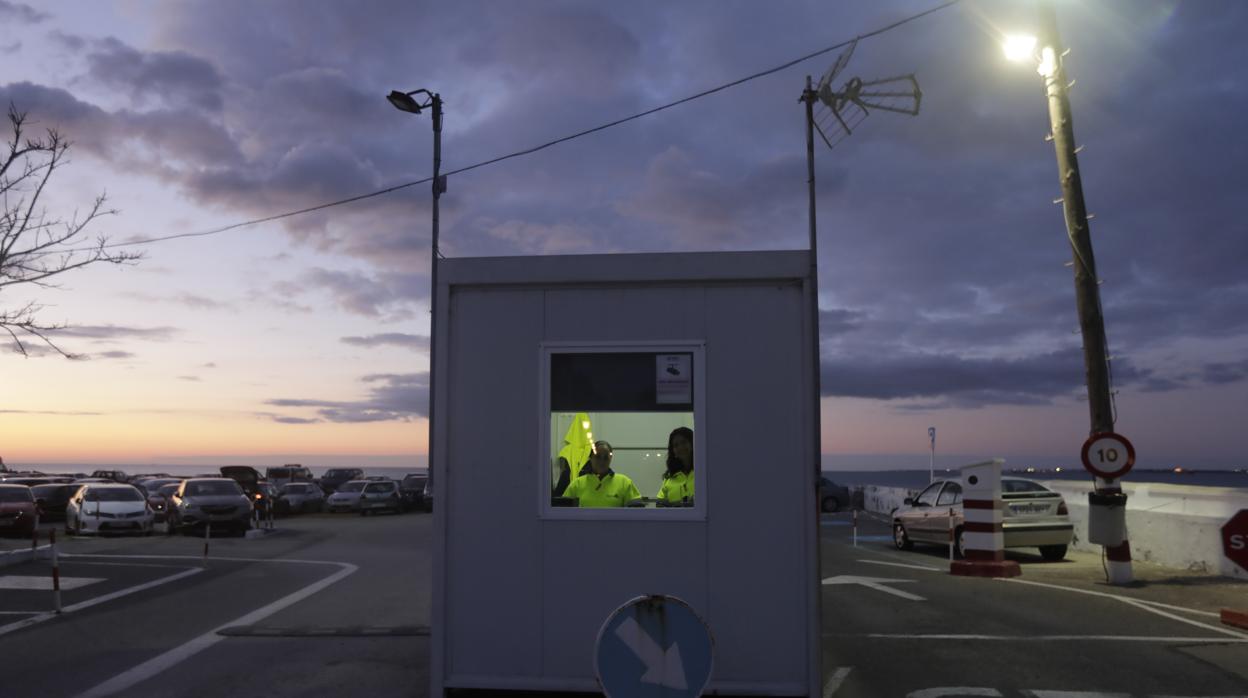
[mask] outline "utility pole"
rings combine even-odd
[[[812,89],[812,79],[808,74],[801,100],[805,104],[807,172],[808,176],[809,276],[810,292],[809,317],[813,388],[812,410],[815,482],[820,478],[821,464],[821,413],[820,346],[818,304],[818,256],[816,210],[813,106],[819,95]]]
[[[434,464],[436,393],[435,371],[437,355],[437,334],[435,330],[437,314],[439,257],[439,204],[440,196],[446,189],[446,180],[440,175],[441,155],[441,141],[443,114],[442,103],[439,93],[433,93],[430,98],[432,109],[432,124],[434,135],[433,160],[431,246],[430,344],[429,353],[430,357],[428,387],[429,398],[428,411],[428,460],[427,467],[430,481],[433,487],[437,486],[433,481],[435,469]]]
[[[1051,126],[1051,137],[1055,148],[1066,228],[1072,250],[1077,309],[1082,337],[1090,418],[1090,434],[1113,432],[1114,420],[1109,374],[1107,345],[1099,293],[1099,285],[1077,157],[1066,74],[1063,65],[1064,52],[1059,36],[1055,9],[1050,0],[1040,0],[1039,71],[1044,80]],[[1125,540],[1119,545],[1105,548],[1111,584],[1127,584],[1133,580],[1129,542]],[[1117,480],[1096,477],[1097,494],[1122,494]]]

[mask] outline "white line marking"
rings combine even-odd
[[[167,565],[148,563],[128,563],[75,560],[73,564],[79,565],[114,566],[125,567],[148,568],[170,568],[185,569],[187,565]],[[61,552],[60,557],[67,557],[69,556]]]
[[[1137,602],[1160,608],[1165,608],[1171,610],[1179,611],[1191,614],[1215,618],[1220,618],[1220,614],[1215,612],[1203,611],[1183,607],[1165,603],[1141,599],[1136,599]]]
[[[0,611],[0,615],[35,615],[42,612],[40,611]]]
[[[839,689],[841,685],[852,669],[852,667],[838,667],[825,684],[822,694],[822,698],[831,698]]]
[[[995,689],[991,688],[967,687],[939,687],[919,690],[907,694],[907,698],[938,698],[972,696],[980,696],[990,698],[1002,698],[1002,694]]]
[[[151,588],[201,572],[202,568],[192,568],[182,572],[132,587],[126,588],[65,607],[61,610],[67,614]],[[14,623],[0,627],[0,635],[2,635],[55,618],[58,614],[46,612],[33,617]]]
[[[856,562],[871,564],[883,565],[927,571],[945,572],[945,570],[939,568],[927,566],[903,563],[898,563],[864,559],[860,559]]]
[[[1132,598],[1108,593],[1081,589],[1059,585],[1012,578],[1000,579],[1011,583],[1031,585],[1101,597],[1121,602],[1167,618],[1242,639],[1248,639],[1248,635],[1222,627],[1195,621],[1168,613],[1152,606],[1161,605],[1155,602],[1146,602]],[[1182,607],[1167,605],[1162,605],[1164,607],[1202,615],[1205,613],[1194,609],[1186,609]]]
[[[13,590],[39,590],[48,591],[53,589],[53,579],[47,575],[9,575],[0,577],[0,589]],[[75,589],[106,580],[102,578],[79,577],[60,576],[60,589],[65,590]]]
[[[879,578],[847,575],[842,575],[823,579],[821,584],[825,586],[834,585],[860,585],[872,589],[915,601],[926,601],[923,597],[886,586],[886,584],[897,583],[914,583],[916,580]]]
[[[227,627],[238,625],[251,625],[328,587],[358,570],[358,566],[349,563],[328,561],[280,560],[243,559],[250,562],[278,562],[331,564],[340,566],[341,570],[323,579],[234,620],[221,625],[204,634],[115,676],[81,694],[78,698],[98,698],[124,691],[168,669],[226,638],[217,632]],[[194,556],[179,556],[197,560]],[[209,558],[228,560],[232,558]]]
[[[1155,636],[1075,635],[1012,636],[1000,635],[972,634],[893,634],[878,633],[864,635],[873,639],[942,640],[955,640],[1041,642],[1098,641],[1147,642],[1174,643],[1225,643],[1229,644],[1248,643],[1248,639],[1233,639],[1217,637]],[[849,637],[842,635],[833,635],[837,637]]]

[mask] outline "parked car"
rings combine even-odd
[[[367,482],[362,492],[359,501],[359,511],[362,516],[387,511],[397,514],[402,510],[402,503],[398,484],[392,480],[378,481]]]
[[[1002,477],[1004,548],[1037,547],[1045,560],[1063,559],[1073,538],[1073,527],[1064,498],[1037,482],[1020,478]],[[895,546],[903,550],[909,549],[917,542],[948,545],[951,509],[955,544],[955,555],[961,557],[964,551],[963,529],[962,484],[955,480],[937,480],[915,497],[905,499],[905,505],[893,513],[893,534]]]
[[[325,509],[331,513],[338,512],[351,512],[358,511],[360,495],[369,482],[365,480],[352,480],[342,485],[325,500]]]
[[[431,477],[426,480],[423,490],[423,499],[425,510],[431,512],[433,509],[434,496],[433,479]]]
[[[38,508],[39,517],[41,521],[66,521],[66,510],[69,500],[79,487],[75,485],[56,483],[35,485],[30,488]]]
[[[154,517],[142,492],[134,486],[120,483],[87,483],[71,496],[66,508],[66,532],[78,535],[89,533],[124,532],[150,535]]]
[[[172,484],[180,484],[181,478],[165,477],[152,477],[133,484],[134,484],[144,491],[149,497],[157,493],[160,488]]]
[[[165,484],[150,493],[147,498],[149,506],[153,511],[155,522],[166,522],[172,496],[177,490],[181,483],[181,480],[176,480],[171,483]]]
[[[251,500],[236,481],[228,478],[193,478],[184,481],[174,493],[170,501],[168,516],[168,532],[210,524],[216,527],[231,529],[241,534],[251,527],[253,507]]]
[[[118,470],[96,470],[91,475],[92,478],[96,478],[114,481],[120,483],[128,483],[129,477],[124,471]]]
[[[288,484],[278,490],[275,501],[276,511],[280,513],[303,513],[313,511],[323,511],[325,504],[325,494],[316,484],[297,482]]]
[[[400,495],[404,510],[422,509],[425,507],[424,494],[425,485],[428,479],[428,474],[427,470],[406,474],[399,484]]]
[[[288,464],[278,467],[270,467],[266,469],[265,475],[265,479],[278,488],[291,482],[315,482],[311,472],[308,468],[295,464]]]
[[[327,495],[332,493],[338,489],[341,485],[349,481],[354,480],[363,479],[364,475],[362,469],[356,468],[334,468],[328,470],[319,480],[319,484],[322,489]]]
[[[821,475],[818,488],[818,500],[821,511],[825,513],[833,513],[850,507],[852,503],[852,495],[848,487],[836,484],[828,478]]]
[[[33,532],[35,526],[37,513],[37,506],[30,488],[24,485],[0,484],[0,535],[30,536]]]
[[[273,503],[274,488],[265,487],[270,483],[264,483],[258,470],[248,466],[222,466],[220,470],[221,475],[236,481],[251,501],[254,510],[259,511],[262,517],[267,517],[269,510]]]

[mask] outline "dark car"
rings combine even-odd
[[[66,507],[70,498],[78,489],[80,485],[60,484],[37,484],[30,488],[39,510],[40,520],[45,521],[66,521]]]
[[[425,485],[428,479],[428,471],[408,473],[399,484],[403,510],[425,509],[424,495]]]
[[[262,518],[267,516],[273,502],[273,492],[271,488],[265,487],[268,483],[263,482],[259,471],[248,466],[224,466],[219,469],[222,476],[235,480],[247,495],[252,502],[254,509],[259,512]]]
[[[250,529],[253,509],[251,497],[244,493],[237,481],[227,478],[193,478],[184,481],[171,497],[168,512],[169,534],[181,528],[200,527],[208,523],[218,527],[231,528],[241,534]]]
[[[30,488],[24,485],[18,485],[0,484],[0,535],[7,535],[30,536],[33,532],[36,523],[37,507]]]
[[[129,477],[124,471],[116,470],[96,470],[91,475],[92,478],[98,478],[123,483],[129,483]]]
[[[825,513],[833,513],[850,507],[853,499],[849,488],[835,483],[826,477],[820,477],[818,489],[818,498],[820,510]]]
[[[333,493],[343,484],[349,481],[354,480],[363,479],[364,475],[362,469],[356,468],[334,468],[328,470],[319,480],[319,484],[324,492],[328,495]]]
[[[181,480],[176,480],[170,483],[162,485],[153,490],[148,490],[147,501],[154,514],[154,521],[159,522],[166,522],[170,506],[170,500],[181,484]]]

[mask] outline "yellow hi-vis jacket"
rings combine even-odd
[[[564,437],[563,446],[559,452],[557,457],[565,459],[571,469],[571,479],[575,479],[579,474],[580,469],[588,462],[593,447],[589,436],[591,429],[588,413],[577,412]]]
[[[678,472],[664,479],[657,495],[657,499],[673,503],[692,501],[694,497],[694,471],[686,473]]]
[[[632,500],[641,498],[641,494],[629,477],[609,470],[602,478],[591,472],[576,478],[570,483],[563,496],[577,498],[579,507],[622,507]]]

